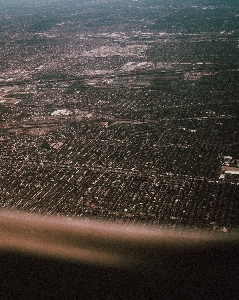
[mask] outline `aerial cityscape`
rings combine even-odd
[[[0,208],[28,211],[27,212],[142,224],[172,228],[192,228],[225,233],[238,230],[239,222],[239,2],[231,0],[114,0],[110,0],[6,1],[0,1]]]

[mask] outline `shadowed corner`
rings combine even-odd
[[[89,299],[112,298],[127,299],[127,297],[148,299],[158,297],[165,299],[171,299],[171,297],[191,296],[195,299],[200,299],[204,296],[214,296],[230,295],[231,300],[236,293],[236,285],[239,278],[239,272],[237,267],[239,260],[239,237],[237,233],[225,234],[185,231],[169,231],[148,227],[115,224],[62,217],[43,216],[35,214],[26,214],[22,212],[12,212],[1,210],[0,215],[1,283],[1,291],[6,299],[10,299],[21,294],[27,295],[36,293],[42,297],[47,295],[51,298],[59,294],[74,297],[80,295]]]

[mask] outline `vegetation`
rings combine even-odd
[[[52,80],[59,79],[64,80],[68,79],[68,76],[65,74],[49,73],[51,74],[43,74],[37,78],[39,79],[37,80]]]
[[[46,141],[45,141],[41,144],[40,148],[46,149],[50,149],[50,146],[48,142]]]
[[[29,93],[30,94],[26,93],[28,94],[24,93],[19,93],[15,94],[8,94],[3,96],[3,98],[9,98],[24,99],[28,99],[33,97],[33,94]]]
[[[49,40],[45,38],[33,38],[31,39],[25,39],[19,40],[15,40],[14,43],[19,44],[23,44],[34,45],[32,44],[36,45],[35,44],[45,43]]]
[[[84,90],[85,90],[86,87],[85,86],[83,82],[77,81],[79,82],[75,82],[66,89],[63,93],[64,94],[72,94],[77,91]]]
[[[42,19],[38,20],[31,25],[28,30],[30,32],[34,32],[32,33],[39,32],[43,32],[48,30],[52,28],[53,25],[51,21],[46,19]]]

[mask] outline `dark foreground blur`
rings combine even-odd
[[[238,292],[237,285],[239,278],[239,240],[237,234],[218,235],[198,234],[191,232],[168,232],[149,228],[103,224],[99,222],[83,221],[42,217],[17,213],[0,212],[0,299],[191,299],[237,299]]]

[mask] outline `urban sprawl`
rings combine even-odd
[[[147,224],[154,226],[183,227],[227,232],[237,229],[239,224],[239,38],[239,5],[230,1],[205,1],[208,5],[200,4],[201,1],[98,1],[75,1],[71,0],[28,4],[4,4],[0,14],[1,31],[0,50],[1,59],[0,66],[0,207],[39,213]]]

